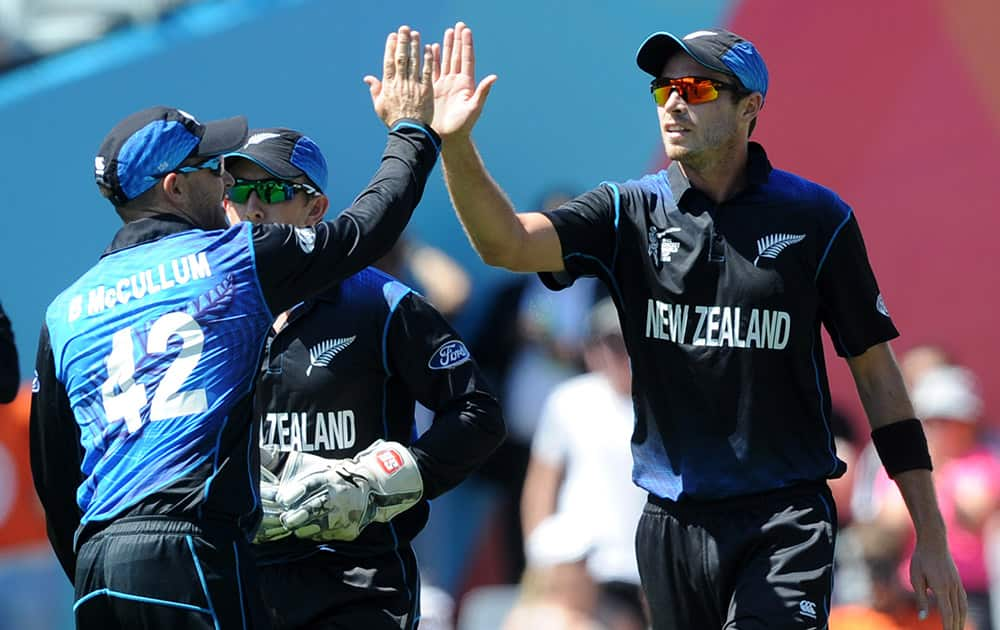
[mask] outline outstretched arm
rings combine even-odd
[[[917,540],[910,567],[911,581],[922,614],[928,610],[927,588],[935,593],[945,630],[960,630],[964,628],[967,611],[967,598],[947,545],[945,525],[938,506],[930,469],[914,468],[893,475],[913,522]],[[862,354],[848,360],[861,399],[874,432],[914,417],[913,409],[908,397],[898,366],[887,342],[872,347]],[[915,449],[921,445],[903,444],[897,447],[904,450]]]
[[[496,80],[496,75],[489,75],[477,84],[475,78],[475,57],[472,31],[460,21],[455,27],[446,30],[441,49],[434,47],[435,68],[434,73],[435,110],[432,126],[442,137],[442,162],[446,185],[459,218],[473,246],[487,264],[525,272],[563,270],[562,251],[558,236],[550,220],[540,213],[516,213],[510,201],[488,172],[471,138],[471,131],[482,112],[489,92]]]

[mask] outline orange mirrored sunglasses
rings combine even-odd
[[[655,101],[658,106],[664,106],[672,91],[676,90],[682,99],[689,105],[701,104],[713,101],[718,98],[720,90],[729,90],[737,92],[747,92],[740,86],[702,77],[688,76],[689,77],[671,78],[662,77],[653,80],[650,88]]]

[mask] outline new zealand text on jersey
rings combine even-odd
[[[277,446],[279,450],[307,452],[344,449],[354,446],[357,436],[354,410],[342,410],[316,413],[314,422],[309,422],[309,414],[292,412],[267,413],[264,418],[260,439],[262,446]]]
[[[128,276],[108,285],[100,285],[90,290],[87,296],[87,316],[94,315],[120,304],[124,305],[133,299],[137,300],[188,282],[205,278],[213,275],[205,252],[180,257]],[[68,319],[71,323],[83,314],[84,295],[77,295],[70,302]]]
[[[788,342],[791,325],[791,316],[784,311],[732,306],[670,304],[651,299],[648,303],[645,336],[649,338],[696,346],[745,348],[784,349]],[[689,329],[693,333],[688,336]]]

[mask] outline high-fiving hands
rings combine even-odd
[[[472,30],[462,22],[458,22],[454,28],[449,28],[445,31],[441,48],[436,44],[432,45],[433,60],[434,113],[432,127],[445,141],[450,136],[468,136],[482,112],[487,97],[496,79],[497,75],[489,75],[477,83],[475,73],[475,54]]]
[[[363,80],[368,85],[376,114],[390,127],[399,120],[405,118],[414,119],[430,125],[434,111],[434,101],[432,79],[434,66],[432,49],[429,45],[421,47],[420,33],[402,25],[397,32],[389,34],[386,41],[383,64],[383,75],[381,80],[371,75],[365,76]]]

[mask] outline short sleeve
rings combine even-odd
[[[539,277],[550,289],[559,289],[571,285],[576,278],[583,276],[597,276],[612,267],[617,237],[617,223],[620,212],[621,195],[614,184],[604,184],[552,210],[543,212],[553,224],[559,237],[565,269],[564,273],[540,273]]]
[[[840,356],[849,357],[858,356],[873,346],[893,339],[899,335],[892,321],[870,264],[864,242],[854,214],[849,211],[834,232],[820,260],[816,278],[820,299],[821,317]]]

